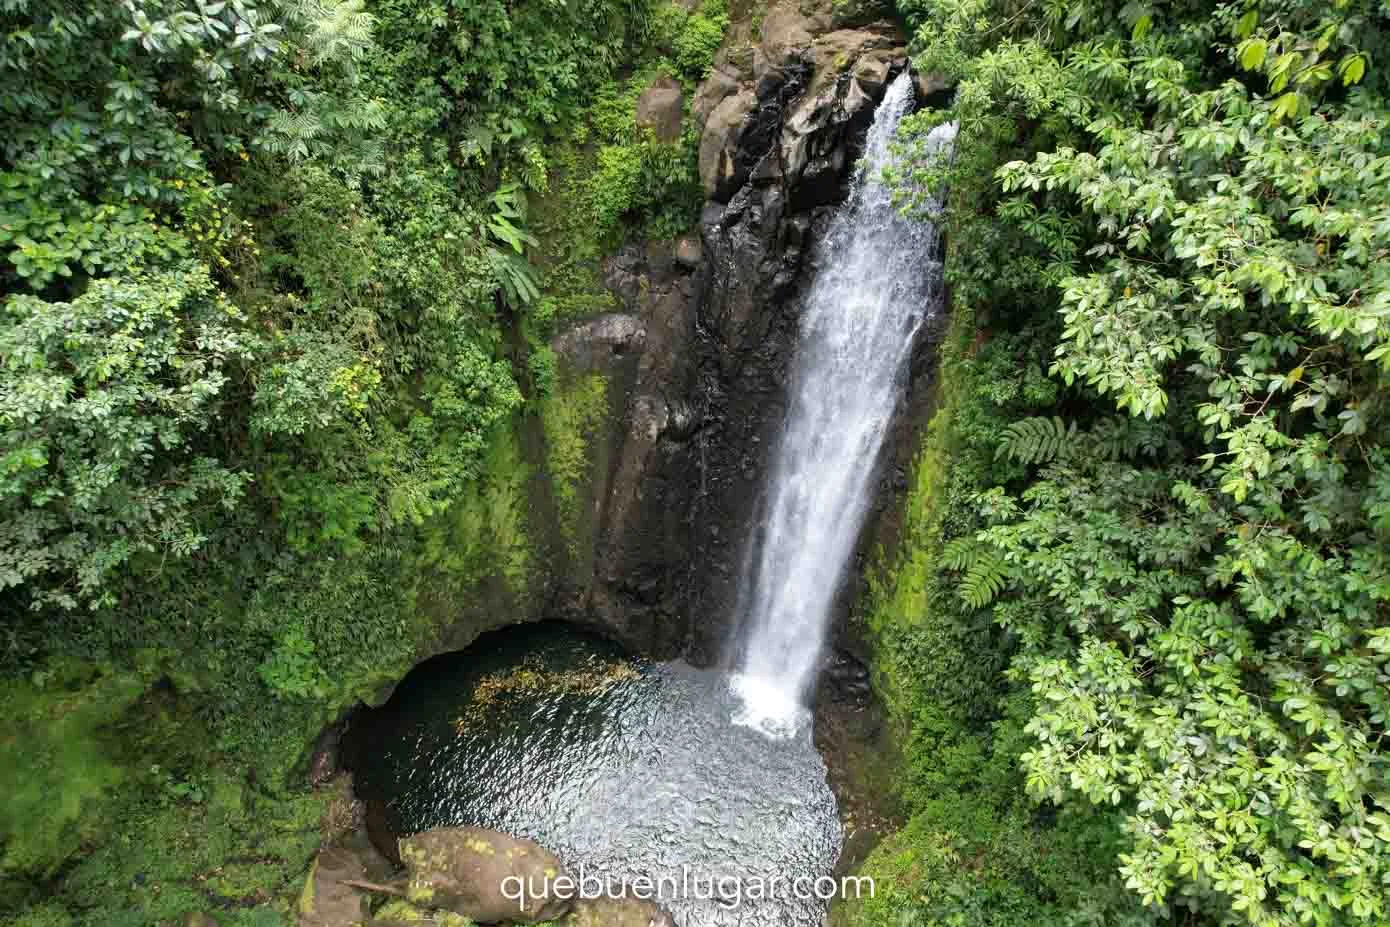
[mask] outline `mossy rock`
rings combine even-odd
[[[607,897],[577,901],[573,910],[561,923],[563,927],[676,927],[670,915],[652,901]]]
[[[532,841],[477,827],[436,828],[399,841],[401,859],[408,871],[407,897],[413,904],[449,911],[486,923],[503,922],[535,923],[559,918],[569,912],[569,901],[546,897],[532,897],[530,885],[543,896],[544,887],[566,872],[559,859]],[[514,886],[528,886],[519,899]]]
[[[425,910],[412,905],[408,902],[399,900],[389,902],[376,912],[367,927],[387,927],[393,925],[416,923],[426,923],[433,927],[475,927],[475,922],[456,913]]]
[[[311,867],[299,901],[299,927],[345,927],[365,921],[370,916],[367,892],[355,886],[344,884],[346,880],[362,881],[365,875],[363,864],[354,853],[341,848],[330,848],[322,851]]]

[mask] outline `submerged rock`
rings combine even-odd
[[[400,854],[409,874],[406,894],[412,903],[459,914],[484,923],[534,923],[555,919],[569,912],[570,904],[567,900],[532,896],[532,885],[540,896],[546,895],[544,888],[566,872],[560,859],[534,842],[481,827],[446,827],[430,830],[399,840]]]

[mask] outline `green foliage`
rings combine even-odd
[[[590,476],[590,450],[595,438],[602,437],[595,433],[597,426],[607,420],[608,406],[607,383],[601,374],[590,374],[562,387],[541,403],[540,410],[546,445],[546,464],[560,517],[560,524],[571,547],[575,546],[579,533],[581,489],[588,483]]]
[[[532,315],[541,332],[556,321],[614,310],[617,305],[597,274],[603,255],[630,237],[666,239],[685,233],[696,220],[702,199],[696,163],[698,139],[690,128],[677,143],[662,143],[636,126],[635,109],[638,96],[663,70],[659,47],[646,53],[653,62],[622,82],[601,87],[588,109],[576,120],[567,143],[550,148],[550,158],[556,169],[557,181],[536,203],[537,229],[541,238],[542,295]]]
[[[669,50],[676,74],[691,85],[699,83],[708,73],[730,22],[727,0],[705,0],[694,11],[688,12],[673,3],[665,8],[656,28],[660,35],[669,37]]]
[[[540,138],[545,127],[555,125],[585,99],[591,89],[603,84],[641,38],[648,6],[641,0],[590,0],[560,5],[534,0],[518,3],[439,0],[422,8],[413,0],[387,0],[373,9],[398,50],[388,66],[400,74],[415,77],[415,84],[402,87],[401,99],[431,106],[446,95],[456,100],[463,124],[458,151],[466,158],[494,162]],[[388,63],[372,62],[379,69]]]
[[[38,923],[170,923],[187,911],[226,908],[225,924],[279,924],[316,838],[319,801],[297,790],[307,744],[328,720],[400,676],[442,629],[529,600],[538,554],[527,524],[533,468],[522,457],[523,387],[553,385],[553,366],[537,348],[548,334],[532,202],[554,184],[550,150],[585,148],[572,129],[615,73],[652,49],[646,2],[366,4],[360,0],[78,3],[59,0],[0,2],[0,73],[10,88],[0,126],[0,569],[3,687],[14,714],[3,738],[19,753],[0,830],[6,879],[0,909]],[[602,139],[635,155],[636,182],[615,167],[603,241],[690,204],[669,194],[694,175],[687,147],[649,147],[627,112],[627,127]],[[569,254],[597,240],[588,227],[559,244]]]
[[[6,384],[0,395],[0,548],[0,589],[23,587],[36,606],[113,605],[109,577],[140,554],[188,555],[205,544],[210,513],[235,506],[249,478],[208,452],[205,432],[221,410],[234,363],[250,355],[252,340],[244,331],[241,314],[216,290],[204,267],[186,265],[169,271],[125,279],[100,279],[72,302],[51,303],[30,295],[18,295],[6,302],[0,349]]]
[[[87,857],[67,876],[64,897],[77,925],[117,924],[123,917],[133,923],[170,921],[191,910],[207,910],[226,905],[235,909],[267,904],[287,894],[318,848],[324,799],[313,794],[284,799],[267,795],[215,773],[208,787],[227,796],[226,801],[182,802],[166,806],[133,800],[118,822],[119,834]],[[254,916],[245,922],[280,923],[284,921]]]
[[[500,580],[514,600],[524,600],[530,593],[536,543],[528,534],[530,468],[523,459],[515,426],[503,428],[491,439],[482,476],[472,484],[463,498],[446,513],[426,526],[421,563],[442,573],[449,585],[461,592],[487,579]]]
[[[997,339],[1030,329],[1052,355],[1049,371],[1063,386],[1043,416],[1026,407],[996,409],[987,441],[997,471],[980,470],[955,498],[963,508],[936,564],[959,609],[983,610],[1011,643],[1010,686],[1026,686],[1033,703],[1018,761],[1031,795],[1064,808],[1118,810],[1125,832],[1117,869],[1151,915],[1259,925],[1381,923],[1390,913],[1384,861],[1390,857],[1390,762],[1385,753],[1387,551],[1384,396],[1390,244],[1381,216],[1388,205],[1386,76],[1371,66],[1386,46],[1383,12],[1368,2],[1150,6],[1087,1],[1018,8],[985,0],[941,0],[908,9],[919,21],[920,64],[960,79],[952,111],[919,115],[905,146],[946,117],[960,122],[956,161],[903,172],[905,203],[920,208],[923,184],[950,182],[948,271],[958,309],[974,307]]]
[[[1049,418],[1042,417],[1030,418],[1011,423],[1007,428],[996,453],[1024,463],[1039,463],[1056,458],[1070,440],[1076,438],[1075,422],[1069,426],[1056,416]]]
[[[1033,364],[1017,362],[1031,353],[1028,337],[1002,337],[977,350],[972,343],[974,315],[959,306],[943,349],[936,410],[916,466],[905,507],[903,534],[893,554],[878,556],[864,608],[875,649],[876,687],[884,694],[902,746],[896,785],[909,817],[906,826],[879,845],[857,874],[875,878],[876,897],[839,902],[832,912],[833,925],[922,925],[1151,924],[1113,870],[1119,830],[1112,816],[1039,811],[1026,796],[1018,759],[1029,743],[1023,729],[1033,704],[1027,695],[1001,678],[1009,653],[1008,640],[990,632],[989,615],[963,600],[951,577],[979,554],[969,531],[979,523],[971,498],[994,475],[1000,416],[1034,407],[1021,400]]]
[[[696,165],[697,141],[692,130],[676,143],[661,143],[635,124],[635,108],[638,95],[661,71],[659,65],[640,72],[622,84],[601,89],[591,109],[591,118],[577,125],[572,137],[576,145],[594,145],[593,166],[574,179],[575,187],[570,193],[581,203],[599,244],[608,244],[631,229],[648,238],[672,237],[690,226],[701,202]]]

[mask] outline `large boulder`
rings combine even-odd
[[[363,881],[367,874],[360,857],[345,848],[334,847],[322,850],[312,865],[300,898],[298,927],[342,927],[363,921],[369,916],[369,894],[360,887],[347,883]]]
[[[723,98],[707,117],[701,139],[698,155],[698,170],[706,195],[713,199],[726,200],[742,180],[738,176],[738,155],[745,122],[758,101],[750,89]]]
[[[681,84],[669,76],[661,75],[642,92],[637,101],[635,114],[637,126],[651,129],[658,141],[675,142],[681,137],[683,98]]]
[[[534,923],[557,919],[570,911],[570,901],[547,897],[545,888],[566,871],[558,858],[532,841],[479,827],[450,827],[431,830],[399,840],[401,858],[408,872],[407,897],[413,904],[456,913],[483,923]]]
[[[697,126],[703,128],[707,123],[709,116],[720,103],[730,96],[738,92],[740,88],[740,79],[715,68],[697,90],[692,106],[692,116]]]
[[[653,902],[644,900],[613,898],[605,898],[579,900],[570,914],[562,923],[562,927],[676,927],[673,918]]]
[[[792,3],[781,3],[766,12],[761,29],[761,40],[754,50],[753,63],[754,78],[760,82],[784,73],[788,67],[805,59],[816,33],[823,30],[824,24],[803,13],[800,7]]]

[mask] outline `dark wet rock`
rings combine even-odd
[[[855,657],[845,651],[837,651],[830,654],[823,672],[823,688],[834,701],[860,704],[865,703],[873,696],[869,670],[865,664]]]
[[[569,912],[570,902],[558,898],[532,897],[530,893],[514,891],[515,880],[541,888],[566,872],[559,859],[533,841],[478,827],[449,827],[430,830],[400,840],[400,854],[408,873],[406,896],[413,905],[448,911],[485,923],[507,922],[532,923],[556,919]]]
[[[364,812],[363,819],[363,826],[373,849],[395,867],[401,865],[396,835],[389,826],[388,813],[384,800],[368,796],[363,803]],[[361,762],[361,757],[353,762]]]

